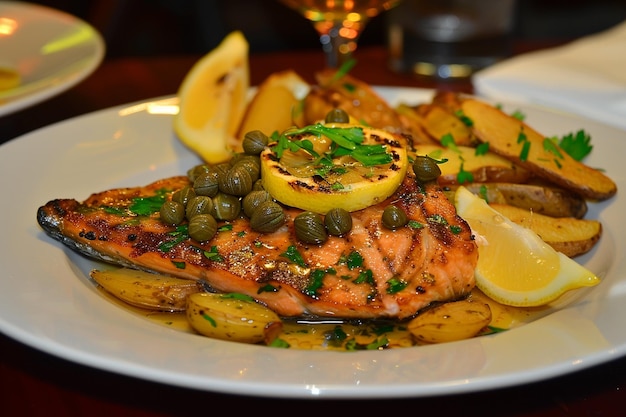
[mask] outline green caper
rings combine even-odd
[[[187,186],[182,189],[175,192],[172,196],[172,201],[175,201],[180,203],[184,206],[186,206],[189,200],[190,200],[196,196],[196,193],[192,187]]]
[[[343,110],[339,108],[334,108],[328,112],[325,118],[325,123],[349,123],[350,119],[348,113]]]
[[[253,230],[263,233],[270,233],[275,231],[283,225],[285,221],[285,214],[283,208],[277,203],[273,201],[265,201],[260,204],[252,214],[250,218],[250,225]]]
[[[324,223],[326,227],[327,231],[330,235],[339,236],[343,235],[347,233],[351,230],[352,226],[352,219],[351,215],[347,210],[340,208],[333,208],[327,212],[324,218]]]
[[[253,180],[249,171],[244,166],[238,165],[229,170],[224,177],[219,179],[218,186],[220,191],[224,193],[236,196],[243,196],[247,194],[252,190]]]
[[[253,182],[257,181],[260,177],[261,166],[259,157],[247,155],[245,158],[241,158],[233,165],[231,169],[241,169],[241,168],[245,169],[249,172]]]
[[[259,130],[253,130],[245,134],[242,144],[244,152],[251,155],[258,155],[262,152],[269,142],[268,136]]]
[[[193,167],[187,171],[187,175],[191,182],[193,183],[198,176],[208,173],[210,171],[210,167],[209,166],[205,164],[201,164]]]
[[[188,201],[186,208],[186,217],[189,221],[195,216],[201,214],[211,214],[213,211],[213,201],[211,197],[205,196],[197,196]]]
[[[161,221],[169,225],[178,225],[184,220],[185,216],[185,207],[179,202],[168,200],[161,206],[160,211],[160,217]]]
[[[204,242],[209,240],[213,238],[217,232],[217,222],[214,217],[209,214],[198,214],[192,218],[189,222],[188,229],[189,236],[193,239],[199,242]]]
[[[403,227],[408,223],[408,219],[406,213],[402,209],[398,207],[393,205],[388,205],[384,210],[382,216],[382,225],[391,230],[395,230],[399,228]]]
[[[265,190],[263,186],[263,184],[262,179],[260,179],[254,182],[252,191],[260,191]]]
[[[428,156],[422,155],[417,155],[413,163],[413,172],[415,173],[417,181],[423,183],[433,181],[437,179],[441,174],[441,170],[438,165],[436,161],[432,158]]]
[[[294,220],[294,226],[296,237],[304,243],[319,244],[323,243],[329,238],[322,218],[318,213],[307,211],[299,214]]]
[[[219,184],[219,175],[217,171],[213,170],[212,171],[202,174],[196,178],[193,184],[193,188],[196,194],[205,196],[214,197],[218,193],[219,189],[218,182]]]
[[[218,220],[233,220],[238,217],[241,211],[241,202],[239,198],[233,195],[228,194],[220,192],[213,198],[214,209],[212,213],[214,217]]]
[[[261,203],[272,200],[271,195],[267,191],[263,190],[253,190],[242,199],[242,206],[245,216],[251,217],[253,213],[258,207]]]

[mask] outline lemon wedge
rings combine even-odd
[[[261,152],[261,170],[263,187],[277,200],[285,205],[325,215],[331,208],[341,208],[353,212],[383,201],[394,193],[406,175],[408,160],[406,149],[393,134],[385,131],[352,124],[333,123],[325,125],[317,124],[332,129],[356,129],[362,132],[362,145],[382,148],[384,153],[388,158],[388,162],[370,165],[356,159],[349,154],[320,163],[320,156],[326,155],[336,145],[333,140],[323,134],[304,133],[297,136],[298,141],[309,141],[316,157],[304,150],[285,150],[279,159],[272,146]]]
[[[17,87],[20,83],[21,79],[20,75],[18,71],[12,68],[6,67],[0,67],[0,91],[7,90]]]
[[[179,102],[179,112],[175,115],[173,124],[174,130],[182,142],[208,163],[220,163],[230,158],[234,151],[239,150],[241,144],[236,138],[237,131],[246,109],[249,84],[248,50],[249,46],[241,31],[234,31],[224,38],[218,46],[203,57],[192,67],[183,80],[178,92]]]
[[[516,224],[492,208],[482,199],[463,187],[459,187],[455,195],[455,204],[458,214],[467,221],[477,237],[479,257],[475,273],[477,287],[493,300],[506,305],[522,307],[540,306],[554,301],[568,291],[597,284],[601,281],[597,276],[570,258],[556,251],[531,230]]]

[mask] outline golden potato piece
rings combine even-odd
[[[448,185],[459,184],[459,173],[463,172],[471,175],[471,182],[501,182],[520,183],[525,182],[529,179],[530,174],[527,170],[496,154],[491,152],[479,155],[476,154],[475,148],[460,146],[453,148],[437,145],[417,144],[415,147],[415,153],[419,155],[428,155],[439,161],[447,160],[439,165],[442,173],[438,181],[442,185]]]
[[[89,275],[109,293],[127,303],[138,307],[162,311],[184,311],[186,307],[186,300],[189,295],[201,291],[201,285],[199,281],[172,277],[126,268],[121,268],[110,270],[92,270]]]
[[[275,312],[255,301],[242,298],[235,294],[198,293],[188,296],[187,317],[192,327],[200,333],[206,336],[219,339],[247,343],[258,343],[262,342],[269,343],[281,333],[283,327],[282,322]]]
[[[482,197],[490,203],[505,204],[530,210],[537,214],[541,214],[553,217],[568,217],[583,218],[587,212],[588,207],[585,199],[578,195],[563,189],[546,185],[494,182],[490,183],[486,183],[462,184],[473,193]]]
[[[575,257],[583,254],[591,250],[601,237],[602,233],[602,226],[600,222],[596,220],[586,219],[579,219],[571,217],[565,217],[557,218],[544,215],[528,210],[504,204],[490,204],[494,209],[515,223],[519,224],[532,230],[545,242],[551,246],[556,250],[570,257]]]
[[[325,119],[327,113],[334,108],[341,108],[357,121],[370,127],[389,130],[398,134],[402,129],[402,123],[393,108],[366,83],[347,74],[336,77],[336,70],[328,69],[315,74],[319,85],[313,87],[304,101],[304,112],[306,124],[310,124]]]
[[[481,142],[488,142],[490,150],[522,166],[538,176],[566,189],[576,192],[588,199],[604,200],[613,196],[617,190],[616,184],[608,177],[600,171],[592,168],[572,158],[564,151],[560,149],[550,140],[520,120],[505,113],[493,106],[475,99],[463,99],[460,108],[464,116],[472,120],[474,133]]]
[[[308,93],[310,86],[297,74],[290,70],[271,74],[258,88],[257,91],[248,106],[244,115],[238,131],[237,137],[242,140],[246,133],[253,130],[259,130],[269,136],[275,131],[281,132],[289,127],[301,123],[302,115],[301,101]]]
[[[426,310],[420,313],[408,323],[408,329],[417,340],[429,343],[441,343],[467,339],[475,336],[491,322],[491,311],[488,304],[467,299],[465,300],[444,303],[432,308]]]

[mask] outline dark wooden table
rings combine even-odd
[[[99,416],[133,417],[180,416],[221,412],[231,414],[264,413],[334,415],[408,412],[412,414],[438,416],[510,416],[523,417],[558,416],[623,416],[626,408],[626,358],[569,375],[541,382],[493,391],[444,397],[365,401],[271,399],[218,394],[168,386],[106,372],[69,362],[31,348],[0,334],[0,416],[58,417]],[[106,61],[91,76],[69,91],[38,105],[0,118],[0,144],[35,129],[72,117],[100,109],[164,95],[174,94],[187,71],[199,56],[173,56],[169,57],[129,58]],[[358,63],[352,74],[374,85],[408,86],[449,89],[472,92],[469,81],[441,84],[393,73],[385,67],[386,55],[384,48],[374,48],[357,51]],[[257,84],[274,71],[292,68],[312,83],[314,74],[323,64],[323,56],[316,50],[250,56],[251,82]]]

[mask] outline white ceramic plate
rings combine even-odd
[[[99,33],[87,23],[69,14],[50,8],[34,4],[19,2],[0,1],[0,66],[16,69],[20,73],[21,82],[18,87],[7,90],[0,90],[0,116],[14,112],[48,99],[74,86],[93,72],[102,61],[105,50],[105,45]]]
[[[97,112],[35,131],[0,147],[0,183],[5,197],[0,207],[0,277],[0,330],[15,339],[49,353],[90,366],[163,383],[212,391],[272,397],[371,398],[442,395],[505,387],[565,374],[620,357],[626,353],[626,328],[622,323],[626,312],[626,266],[623,255],[626,242],[626,201],[622,192],[608,202],[590,205],[589,217],[600,219],[605,226],[603,237],[593,251],[580,261],[604,279],[600,285],[577,293],[571,304],[541,319],[508,332],[454,343],[384,351],[335,352],[290,350],[225,342],[170,329],[135,315],[100,296],[87,273],[96,264],[72,252],[45,235],[36,222],[36,208],[54,198],[85,199],[90,193],[120,186],[138,186],[166,176],[182,174],[199,161],[173,136],[171,114],[177,110],[176,99],[164,98]],[[626,188],[623,158],[626,153],[624,132],[576,117],[524,106],[528,122],[548,135],[560,135],[584,128],[593,136],[594,151],[588,164],[605,169],[622,190]],[[378,91],[392,102],[418,103],[429,99],[431,92],[423,90],[382,88]]]

